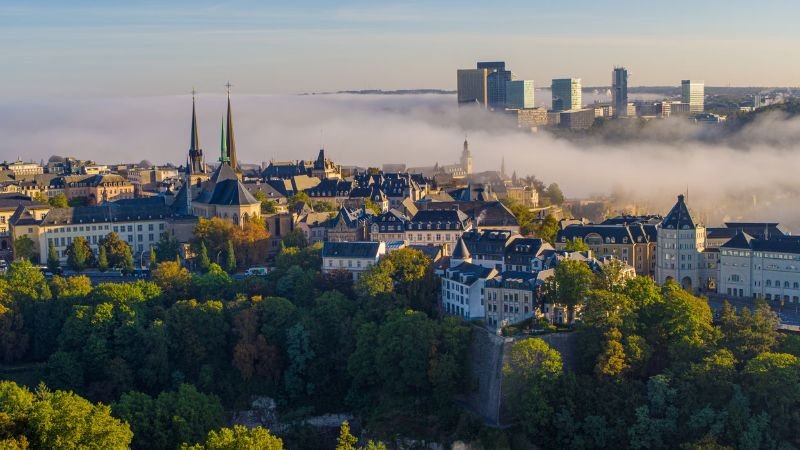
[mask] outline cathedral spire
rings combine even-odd
[[[233,127],[232,113],[230,99],[230,91],[231,85],[229,82],[226,84],[227,90],[227,129],[226,142],[228,162],[231,167],[236,171],[238,168]]]
[[[190,146],[187,160],[192,172],[197,173],[204,173],[205,171],[203,152],[200,146],[195,100],[196,91],[193,88],[192,93],[192,116],[190,138]]]
[[[190,151],[196,150],[200,149],[200,145],[198,133],[197,120],[196,110],[195,103],[195,96],[196,92],[193,88],[192,93],[192,119],[191,126],[190,147]]]
[[[221,121],[221,126],[220,149],[220,156],[219,160],[221,164],[225,164],[229,162],[228,153],[227,155],[226,139],[225,128],[224,117]]]

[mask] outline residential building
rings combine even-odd
[[[457,72],[457,97],[459,106],[464,105],[476,105],[484,108],[488,108],[488,70],[484,69],[459,69]]]
[[[31,216],[40,218],[52,208],[48,205],[39,203],[24,195],[12,194],[0,195],[0,260],[6,260],[11,259],[13,248],[13,241],[11,219],[20,207],[30,212]]]
[[[539,196],[537,191],[534,187],[528,186],[506,186],[506,197],[528,208],[537,208],[539,205]]]
[[[535,108],[534,93],[535,93],[534,80],[513,80],[506,83],[506,102],[505,107],[509,109],[530,109]]]
[[[582,91],[580,78],[568,78],[564,79],[553,79],[551,84],[552,100],[552,110],[556,111],[577,110],[582,108]]]
[[[340,270],[344,270],[351,273],[354,281],[359,279],[362,274],[372,266],[378,263],[380,257],[386,253],[386,247],[384,242],[333,242],[327,241],[323,243],[322,254],[322,273],[328,273]]]
[[[406,225],[406,240],[413,245],[444,245],[449,249],[453,248],[463,233],[472,229],[473,225],[472,219],[460,210],[448,209],[419,210]]]
[[[473,229],[462,234],[460,241],[458,245],[464,244],[471,255],[471,263],[489,268],[494,268],[499,271],[506,270],[504,266],[507,247],[516,239],[522,237],[518,234],[507,230],[485,230],[481,231]]]
[[[497,275],[497,270],[493,268],[488,268],[471,263],[471,257],[463,242],[459,242],[459,246],[455,248],[450,259],[450,267],[446,269],[441,277],[441,298],[442,308],[445,313],[462,317],[466,320],[481,319],[485,318],[484,287],[487,279],[492,278]]]
[[[31,162],[25,162],[18,160],[14,162],[5,164],[7,170],[11,172],[15,179],[20,180],[27,177],[30,177],[44,173],[44,168],[37,163]]]
[[[623,67],[615,67],[612,73],[612,79],[613,111],[615,117],[626,117],[628,109],[628,71]]]
[[[556,238],[555,248],[559,250],[565,250],[570,242],[579,240],[586,244],[593,254],[600,258],[609,257],[615,258],[634,267],[637,275],[644,276],[654,276],[654,272],[656,260],[656,226],[652,224],[643,224],[635,220],[631,222],[612,222],[600,224],[576,224],[567,226],[559,231]]]
[[[775,237],[770,239],[760,239],[740,230],[735,237],[720,247],[720,269],[718,292],[731,297],[740,297],[761,298],[787,305],[800,303],[800,238],[792,236]]]
[[[517,323],[536,316],[539,308],[537,283],[538,277],[537,273],[526,272],[505,271],[485,281],[484,290],[486,324],[498,328]]]
[[[331,242],[345,242],[366,241],[369,230],[369,226],[374,218],[374,213],[363,208],[355,209],[350,209],[345,207],[341,207],[335,217],[329,219],[326,224],[327,230],[327,240]]]
[[[77,176],[70,176],[64,177],[64,193],[69,200],[78,199],[84,199],[88,205],[97,205],[104,202],[134,198],[134,186],[128,181],[120,175],[81,175]]]
[[[409,222],[409,218],[404,215],[396,209],[392,209],[384,213],[373,218],[370,228],[369,236],[372,241],[386,242],[399,241],[405,242],[406,238],[406,227]]]
[[[696,80],[682,80],[681,85],[681,102],[689,105],[689,110],[691,114],[702,113],[704,110],[704,82]]]

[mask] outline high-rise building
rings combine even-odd
[[[682,103],[686,103],[689,104],[689,110],[692,114],[704,112],[704,82],[696,80],[682,80],[681,85],[682,99]]]
[[[488,70],[484,69],[459,69],[457,72],[457,96],[459,105],[466,104],[477,104],[484,108],[488,106],[487,81]]]
[[[613,113],[615,117],[627,117],[628,93],[628,71],[623,67],[615,67],[612,73]]]
[[[487,70],[487,102],[490,108],[503,110],[505,108],[506,100],[506,83],[512,80],[511,70],[506,70],[505,62],[499,61],[493,62],[477,62],[477,69],[483,69]]]
[[[513,109],[530,109],[535,107],[534,98],[534,80],[514,80],[506,83],[506,108]]]
[[[552,100],[552,110],[557,111],[574,110],[581,109],[582,105],[581,78],[567,78],[565,79],[553,79],[551,84]]]

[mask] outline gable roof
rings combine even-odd
[[[380,246],[380,242],[337,242],[325,241],[323,244],[322,257],[351,258],[376,258],[379,254]]]

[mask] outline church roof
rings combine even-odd
[[[664,219],[661,225],[663,229],[695,229],[697,226],[693,220],[686,204],[683,195],[679,195],[677,203],[673,207]]]

